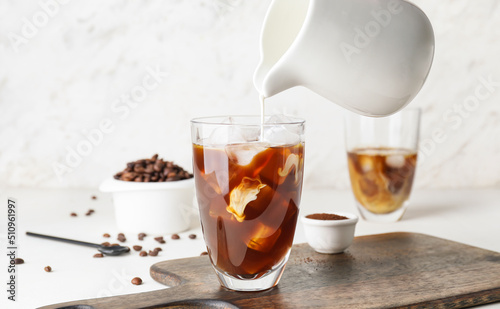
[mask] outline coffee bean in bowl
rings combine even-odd
[[[190,218],[193,210],[194,194],[194,182],[193,175],[171,161],[167,161],[155,155],[148,159],[140,159],[127,163],[125,169],[106,180],[99,186],[102,192],[112,193],[115,210],[115,217],[118,228],[125,233],[143,233],[160,235],[165,234],[174,234],[187,230],[190,225]]]
[[[127,163],[127,167],[122,171],[119,172],[114,175],[114,179],[126,181],[145,182],[166,182],[175,181],[193,178],[193,174],[189,173],[179,166],[170,161],[165,161],[159,158],[157,153],[150,159],[142,159]]]

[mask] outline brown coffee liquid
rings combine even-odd
[[[203,233],[211,260],[218,270],[232,276],[249,279],[263,276],[284,259],[291,249],[297,218],[301,192],[304,149],[303,145],[269,147],[261,143],[249,143],[251,144],[229,145],[223,148],[212,148],[193,144],[193,161],[197,196],[200,212]],[[249,159],[240,157],[240,153],[248,152],[250,146],[256,155]]]
[[[377,214],[383,214],[390,213],[402,207],[404,202],[408,200],[414,177],[417,158],[417,153],[411,150],[394,148],[360,148],[352,151],[348,152],[348,161],[351,183],[353,192],[358,202],[365,208],[371,212]]]

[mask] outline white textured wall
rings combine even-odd
[[[98,1],[70,1],[60,5],[48,20],[43,20],[40,3],[50,2],[3,0],[0,7],[0,184],[14,186],[75,187],[93,187],[123,167],[125,162],[158,153],[166,159],[191,168],[189,120],[197,116],[237,113],[259,113],[258,96],[252,85],[252,74],[259,60],[258,49],[259,31],[270,0]],[[437,48],[433,69],[424,88],[411,105],[423,108],[422,140],[425,151],[419,166],[417,184],[423,188],[500,186],[500,5],[497,0],[416,0],[417,4],[429,15],[435,29]],[[306,186],[348,188],[348,179],[344,149],[341,108],[304,89],[296,88],[269,99],[268,111],[295,114],[308,120],[307,136]],[[74,150],[101,125],[105,132],[98,144],[70,171],[58,178],[54,172],[53,163],[64,164],[70,148]],[[495,80],[490,92],[480,94],[479,104],[467,106],[481,80]],[[125,108],[124,97],[132,93],[142,101],[137,106]],[[139,87],[145,78],[150,89],[142,99]],[[26,28],[26,20],[38,19],[39,26],[35,30]],[[162,71],[155,81],[149,71]]]

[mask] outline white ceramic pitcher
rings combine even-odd
[[[267,98],[295,86],[304,86],[333,102],[360,114],[372,116],[383,116],[391,114],[401,109],[413,99],[422,87],[429,72],[434,54],[434,35],[432,27],[426,15],[417,6],[402,0],[273,0],[267,13],[261,36],[261,61],[254,75],[254,83],[259,92]]]

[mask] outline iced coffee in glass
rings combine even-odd
[[[211,261],[221,285],[229,289],[241,291],[256,291],[268,289],[278,284],[291,250],[299,209],[301,194],[304,163],[304,121],[280,116],[267,117],[263,124],[259,116],[236,116],[232,117],[213,117],[192,119],[193,167],[201,222],[204,238]]]
[[[420,114],[419,109],[408,109],[388,117],[380,118],[373,118],[352,114],[346,115],[346,140],[348,165],[352,189],[358,209],[362,217],[368,221],[387,222],[399,221],[407,208],[416,169]]]

